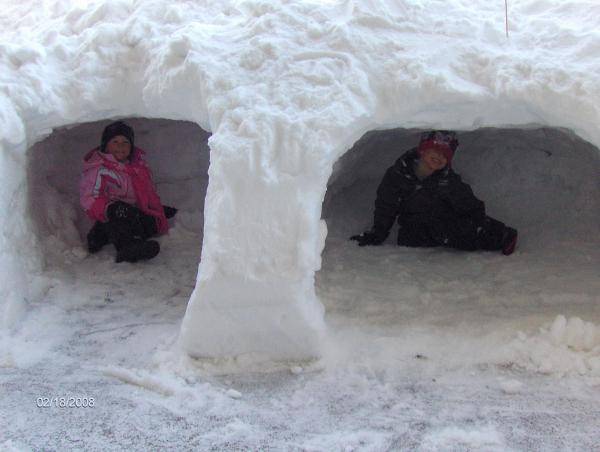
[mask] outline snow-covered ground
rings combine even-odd
[[[560,130],[483,130],[461,135],[464,145],[454,165],[479,193],[486,188],[486,174],[510,163],[517,153],[523,171],[529,169],[534,180],[552,170],[556,183],[548,189],[533,183],[525,196],[510,183],[520,172],[500,177],[497,196],[485,192],[490,210],[522,227],[522,244],[514,255],[396,247],[391,236],[383,247],[360,248],[346,238],[369,224],[375,188],[385,168],[419,131],[399,130],[366,134],[340,161],[331,180],[323,211],[330,230],[316,282],[317,292],[326,309],[328,336],[321,360],[309,362],[256,363],[231,360],[194,361],[182,353],[177,343],[181,324],[195,281],[202,241],[200,215],[192,201],[200,191],[208,160],[207,135],[191,123],[131,120],[150,155],[164,200],[182,208],[169,235],[160,239],[162,250],[155,260],[139,264],[114,264],[114,250],[108,247],[95,256],[80,249],[87,226],[77,210],[77,195],[64,188],[77,183],[76,168],[64,179],[57,176],[76,164],[105,123],[95,123],[58,131],[31,151],[40,155],[30,168],[31,177],[47,188],[46,206],[61,206],[59,224],[71,209],[82,229],[63,229],[64,235],[53,239],[48,233],[51,216],[38,205],[37,230],[47,257],[45,270],[31,276],[32,292],[42,294],[11,315],[20,320],[4,331],[0,359],[2,446],[9,450],[119,449],[144,450],[161,448],[209,450],[251,449],[300,450],[590,450],[600,447],[599,409],[600,395],[600,250],[598,236],[583,233],[593,229],[596,210],[580,211],[574,208],[598,193],[579,179],[597,163],[592,147]],[[85,408],[37,407],[41,397],[93,397],[95,406]],[[161,151],[177,137],[178,163]],[[577,203],[556,215],[566,191]],[[486,158],[479,161],[472,143],[485,143]],[[190,182],[186,174],[195,174],[195,190],[185,189]],[[558,159],[562,165],[543,166],[546,159]],[[526,211],[521,203],[546,206]],[[533,143],[553,154],[530,150]],[[369,166],[363,159],[376,153]],[[507,206],[518,206],[512,217]]]
[[[2,389],[1,434],[4,448],[20,450],[110,449],[143,450],[162,448],[208,450],[254,449],[299,450],[594,450],[600,445],[599,415],[600,390],[600,314],[596,273],[600,260],[597,245],[559,243],[552,251],[518,252],[509,259],[497,254],[465,254],[439,250],[407,250],[390,245],[364,250],[343,239],[329,240],[316,287],[326,308],[330,337],[323,359],[313,363],[293,363],[269,374],[214,374],[231,363],[195,363],[177,353],[175,345],[186,304],[193,287],[198,235],[177,233],[160,241],[164,249],[154,261],[137,265],[123,264],[116,273],[111,249],[38,276],[48,286],[45,297],[28,305],[23,322],[4,343],[0,384]],[[552,324],[558,313],[595,322],[595,343],[572,346],[559,334],[553,336],[539,330]],[[94,397],[94,408],[37,408],[38,397]]]

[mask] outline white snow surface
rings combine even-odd
[[[600,322],[600,83],[600,10],[596,1],[509,1],[510,39],[504,37],[504,2],[462,1],[101,1],[0,1],[0,210],[0,321],[0,448],[10,450],[146,450],[150,449],[243,450],[593,450],[599,448]],[[519,245],[514,255],[395,247],[393,234],[382,247],[360,248],[346,238],[370,226],[375,190],[384,172],[404,150],[416,145],[420,130],[435,127],[458,129],[461,146],[453,164],[494,216],[520,229]],[[180,209],[156,259],[138,264],[115,264],[112,248],[88,256],[83,241],[90,224],[78,206],[77,184],[82,155],[97,144],[103,127],[113,118],[125,118],[135,127],[137,144],[146,149],[163,201]],[[86,409],[38,408],[39,397],[95,397],[96,407]]]

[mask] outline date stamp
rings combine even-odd
[[[38,408],[93,408],[96,402],[94,397],[81,397],[63,396],[58,397],[38,397],[36,400],[36,404]]]

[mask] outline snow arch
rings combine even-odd
[[[596,5],[575,0],[556,6],[552,1],[524,2],[513,9],[513,34],[508,42],[503,33],[503,13],[482,0],[465,9],[460,2],[443,2],[444,20],[439,19],[438,6],[426,9],[418,3],[358,0],[347,2],[274,1],[247,0],[192,5],[188,2],[135,1],[74,3],[56,0],[38,8],[32,0],[1,11],[2,35],[0,109],[0,170],[5,181],[0,190],[0,207],[13,213],[3,221],[0,248],[5,281],[2,290],[21,297],[28,268],[40,259],[18,253],[29,241],[31,227],[24,202],[26,150],[56,127],[114,117],[157,117],[192,121],[211,133],[210,181],[206,195],[203,252],[196,285],[182,327],[182,346],[194,357],[258,355],[274,359],[318,356],[324,331],[323,310],[315,294],[314,281],[327,233],[320,210],[334,163],[368,130],[396,127],[472,130],[484,127],[520,127],[532,124],[566,128],[599,147],[600,93],[594,76],[598,71],[598,36],[580,29],[580,15],[588,20],[587,30],[598,29]],[[563,18],[558,25],[549,9]]]
[[[532,313],[536,316],[563,310],[582,313],[592,318],[597,317],[599,244],[600,184],[597,176],[600,163],[599,149],[565,129],[532,127],[528,128],[484,128],[471,131],[459,131],[460,146],[453,162],[454,167],[486,203],[488,213],[518,228],[521,234],[517,252],[508,259],[499,253],[467,253],[441,248],[418,248],[396,247],[396,226],[383,246],[361,248],[347,238],[372,226],[376,190],[386,169],[407,149],[416,145],[421,131],[417,129],[389,129],[368,132],[335,164],[323,205],[323,216],[329,228],[323,256],[323,265],[316,278],[317,292],[333,322],[332,335],[343,338],[344,343],[361,332],[384,344],[387,339],[394,338],[394,351],[385,360],[406,347],[410,353],[421,347],[429,350],[431,337],[441,334],[440,343],[448,340],[447,334],[467,335],[478,329],[495,330],[494,322],[516,324]],[[373,332],[375,328],[385,329],[385,339]]]

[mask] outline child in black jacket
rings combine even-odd
[[[486,215],[484,203],[474,195],[469,185],[463,182],[458,174],[451,169],[451,161],[458,144],[455,133],[447,131],[431,131],[422,134],[419,146],[410,150],[401,156],[386,172],[379,186],[375,203],[374,222],[372,230],[350,237],[358,242],[359,246],[372,245],[379,245],[385,241],[396,217],[399,225],[398,245],[416,247],[445,246],[467,251],[482,250],[501,250],[504,255],[510,255],[515,250],[517,239],[517,231]]]

